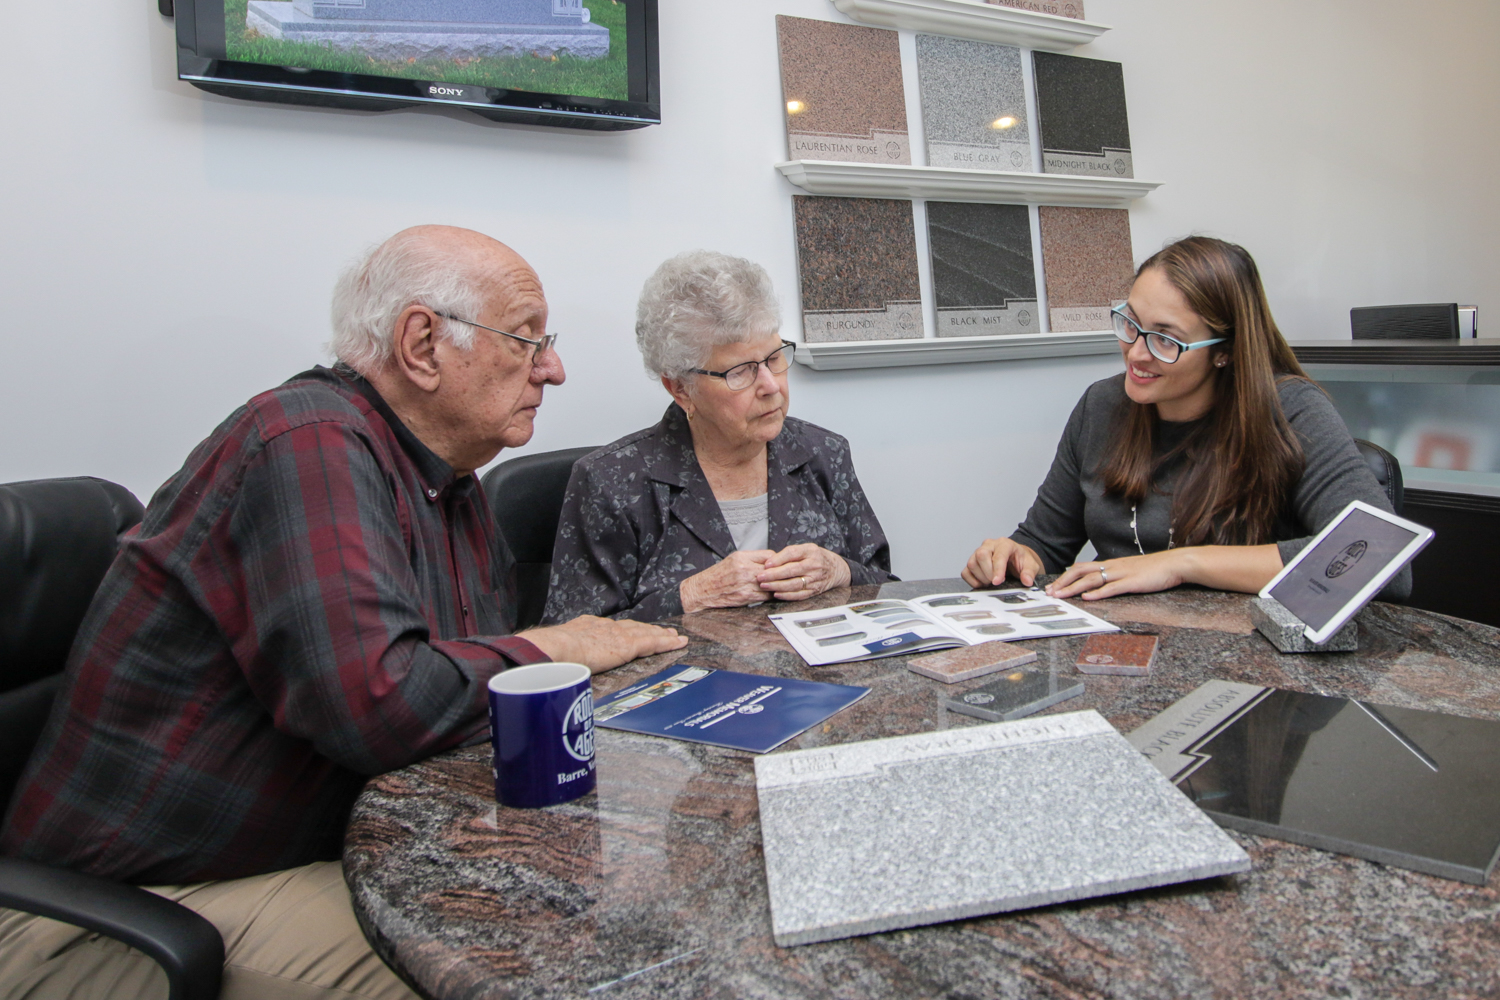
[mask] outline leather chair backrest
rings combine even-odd
[[[99,584],[117,551],[119,536],[142,519],[143,507],[125,487],[88,477],[19,482],[0,485],[0,804],[6,803],[45,722],[74,638]]]
[[[1404,492],[1403,479],[1399,461],[1389,452],[1377,445],[1362,439],[1355,439],[1356,445],[1362,457],[1386,493],[1394,512],[1399,516],[1403,513]]]
[[[550,583],[550,571],[553,547],[568,482],[575,462],[597,448],[583,447],[522,456],[501,463],[485,473],[481,481],[499,529],[515,559],[518,591],[518,629],[529,627],[540,621]]]

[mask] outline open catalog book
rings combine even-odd
[[[1066,602],[1047,596],[1040,588],[929,595],[908,600],[881,599],[815,611],[769,615],[771,621],[809,665],[822,665],[985,643],[1100,632],[1118,631],[1117,627]]]

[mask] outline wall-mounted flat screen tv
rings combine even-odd
[[[497,121],[604,130],[633,129],[660,122],[656,0],[175,0],[179,78],[209,92],[229,97],[360,110],[385,110],[423,105],[458,106]]]

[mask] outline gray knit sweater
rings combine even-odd
[[[1073,562],[1087,540],[1104,559],[1161,551],[1182,540],[1169,537],[1173,488],[1187,465],[1181,454],[1159,469],[1149,493],[1136,507],[1133,530],[1131,504],[1116,495],[1106,495],[1099,473],[1127,399],[1123,373],[1090,385],[1071,414],[1052,465],[1025,520],[1010,537],[1037,550],[1049,572],[1058,572]],[[1326,395],[1314,383],[1290,378],[1279,384],[1280,404],[1305,453],[1305,469],[1273,530],[1284,564],[1351,501],[1358,499],[1386,511],[1392,510],[1387,496],[1359,454],[1348,430]],[[1175,447],[1201,425],[1201,421],[1159,423],[1155,454],[1161,456]],[[1385,600],[1403,600],[1411,593],[1410,567],[1395,576],[1379,596]]]

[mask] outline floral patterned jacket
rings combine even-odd
[[[727,525],[695,455],[685,413],[673,402],[657,425],[623,437],[576,462],[571,476],[556,537],[544,623],[557,623],[585,614],[654,621],[682,614],[678,584],[736,551]],[[847,559],[853,585],[892,581],[888,542],[855,474],[846,438],[789,416],[780,434],[768,444],[769,545],[774,551],[797,543],[815,543]]]

